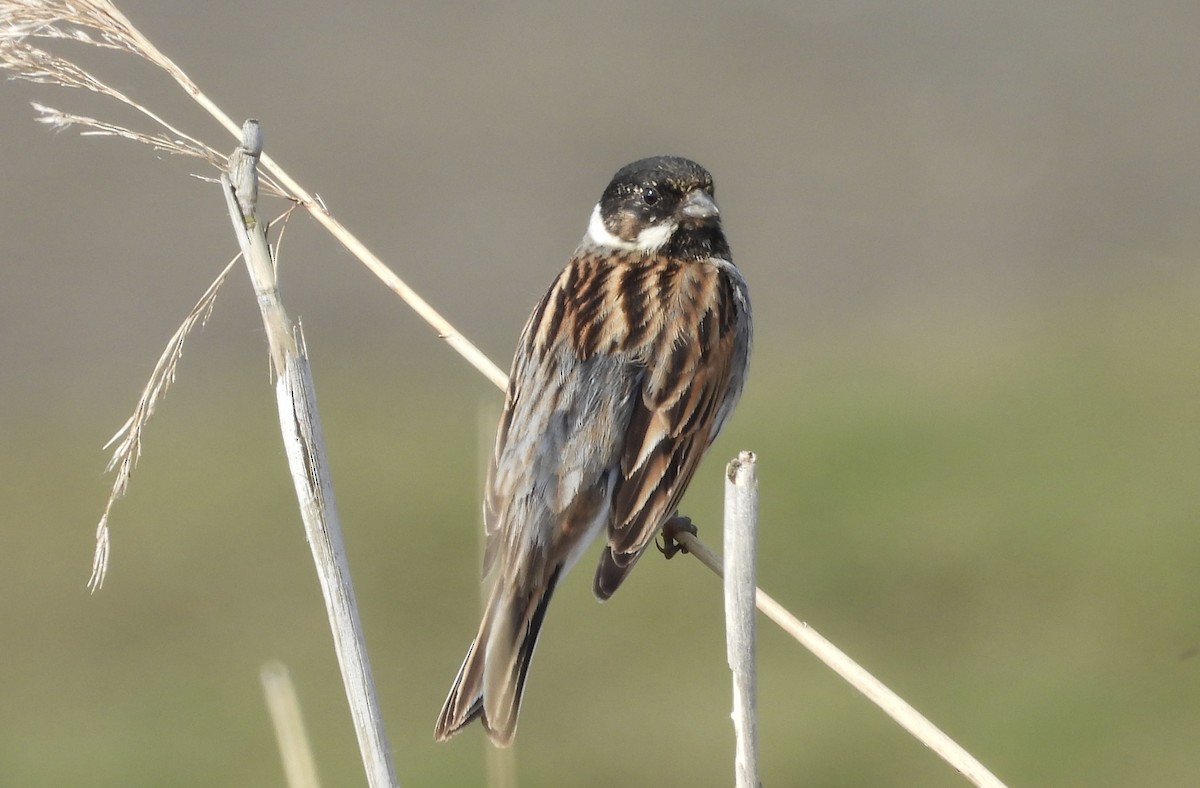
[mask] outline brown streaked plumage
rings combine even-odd
[[[498,570],[482,621],[436,724],[435,738],[444,740],[478,717],[495,745],[512,743],[528,668],[547,606],[556,585],[601,529],[608,537],[594,577],[594,594],[603,601],[613,594],[666,521],[673,516],[703,454],[725,424],[742,390],[751,342],[751,315],[745,282],[733,264],[714,203],[712,177],[696,163],[675,156],[639,160],[617,172],[595,209],[584,241],[531,314],[518,345],[485,489],[484,517],[487,539],[483,571]]]

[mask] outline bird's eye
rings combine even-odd
[[[641,196],[644,203],[648,206],[653,206],[659,201],[660,196],[657,190],[652,187],[645,187],[642,191]]]

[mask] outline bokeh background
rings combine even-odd
[[[503,367],[529,309],[581,237],[590,208],[613,171],[631,159],[668,151],[698,159],[714,173],[729,237],[754,294],[758,346],[742,407],[702,468],[684,507],[718,546],[722,465],[741,448],[758,451],[763,499],[760,584],[905,696],[1013,786],[1194,785],[1200,777],[1200,350],[1200,101],[1200,6],[1192,2],[1051,2],[443,3],[125,0],[120,7],[232,116],[261,118],[269,152]],[[326,785],[362,784],[357,752],[276,427],[262,328],[243,272],[230,278],[207,328],[189,339],[177,382],[151,424],[131,492],[114,510],[112,567],[102,593],[86,593],[93,535],[110,483],[101,446],[125,419],[166,340],[235,248],[221,198],[200,167],[123,141],[56,134],[34,123],[29,101],[135,123],[134,117],[93,95],[6,81],[0,93],[0,490],[0,785],[277,786],[284,782],[257,677],[263,661],[281,659],[293,670]],[[285,236],[281,262],[284,298],[307,332],[358,597],[400,776],[405,785],[482,785],[485,751],[477,730],[435,747],[431,725],[477,622],[479,422],[498,409],[500,395],[308,219],[296,218]],[[595,604],[585,569],[563,582],[546,627],[523,710],[516,759],[521,785],[730,785],[733,747],[718,584],[695,561],[646,559],[611,603]],[[766,786],[961,786],[964,781],[765,621],[759,632],[762,758]],[[222,151],[234,143],[161,75],[123,55],[59,49]]]

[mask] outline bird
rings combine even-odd
[[[746,281],[733,263],[715,199],[712,175],[697,163],[679,156],[654,156],[619,168],[594,207],[582,242],[530,314],[518,341],[485,483],[483,514],[486,536],[482,574],[497,572],[482,620],[435,725],[435,740],[444,741],[478,718],[493,744],[501,748],[513,742],[529,665],[555,587],[598,535],[605,539],[593,580],[593,593],[601,602],[612,596],[667,521],[672,519],[704,453],[722,430],[743,390],[752,342],[751,310]]]

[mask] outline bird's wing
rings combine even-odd
[[[643,369],[625,353],[581,352],[577,342],[587,316],[595,313],[567,300],[588,290],[587,284],[609,269],[581,273],[578,260],[562,272],[531,315],[519,342],[485,488],[484,518],[487,537],[484,566],[485,575],[501,553],[525,557],[526,570],[534,571],[539,556],[557,564],[573,561],[602,518],[606,523],[617,466]]]

